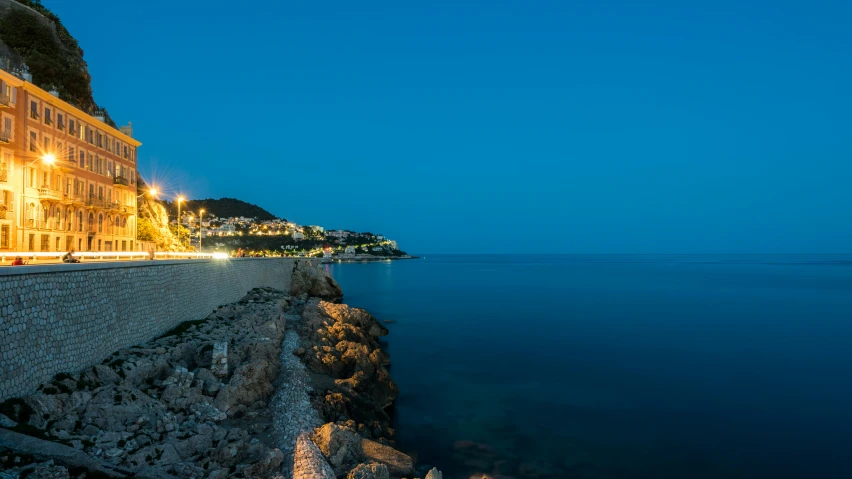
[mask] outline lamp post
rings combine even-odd
[[[176,199],[177,203],[177,233],[179,242],[183,248],[183,243],[181,237],[181,217],[180,213],[181,203],[185,200],[181,195]]]
[[[28,165],[22,166],[21,173],[22,178],[21,201],[19,206],[21,211],[20,221],[21,237],[19,250],[23,252],[23,247],[25,240],[25,225],[26,219],[25,215],[26,205],[25,193],[26,183],[26,169],[36,162],[40,160],[47,166],[53,166],[56,160],[54,154],[48,153],[32,161]]]
[[[202,248],[203,226],[203,214],[205,213],[205,209],[201,209],[199,213],[199,252],[200,254]]]

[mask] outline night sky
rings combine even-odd
[[[402,2],[398,1],[186,1],[44,0],[81,44],[93,78],[94,95],[119,124],[133,121],[143,176],[164,188],[195,198],[232,196],[257,204],[290,221],[386,234],[411,253],[849,253],[852,243],[852,2],[725,2],[503,1]]]

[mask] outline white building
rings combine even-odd
[[[353,246],[347,246],[344,251],[345,254],[355,254],[356,252],[356,248]]]

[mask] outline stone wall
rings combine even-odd
[[[60,372],[74,372],[98,363],[115,351],[153,339],[184,321],[202,319],[218,306],[237,301],[254,287],[270,287],[289,292],[295,260],[283,258],[242,258],[226,260],[188,260],[79,264],[64,264],[0,268],[0,401],[34,392],[37,386]]]

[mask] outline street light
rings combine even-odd
[[[205,209],[201,209],[199,213],[199,251],[200,253],[202,248],[203,226],[203,214],[205,213]]]
[[[27,165],[22,167],[21,174],[22,179],[21,200],[20,204],[21,216],[21,237],[18,250],[23,251],[23,247],[25,236],[25,225],[26,217],[25,219],[26,201],[25,197],[26,179],[26,169],[40,160],[45,166],[54,166],[56,161],[55,156],[51,153],[47,153],[33,160]]]
[[[181,196],[180,196],[176,199],[177,203],[178,212],[177,215],[177,229],[179,242],[180,242],[183,247],[183,244],[181,238],[181,219],[180,210],[181,204],[184,200],[185,199]]]

